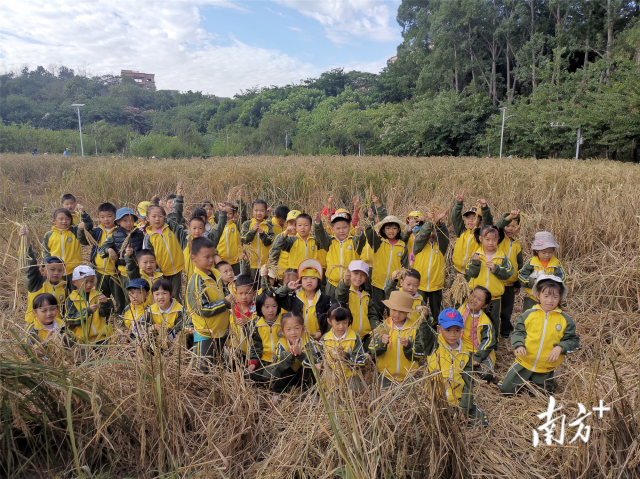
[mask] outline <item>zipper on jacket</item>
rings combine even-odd
[[[432,262],[432,258],[434,246],[432,243],[430,252],[429,261],[427,275],[426,291],[429,292],[430,274]]]
[[[172,256],[170,250],[170,249],[162,233],[160,233],[160,235],[164,243],[171,262],[171,266],[174,274],[176,274],[176,273]]]
[[[385,278],[383,284],[388,280],[389,274],[391,268],[391,264],[393,256],[394,250],[394,246],[389,243],[390,247],[390,254],[388,262],[388,266]]]
[[[64,241],[63,231],[59,230],[60,232],[60,239],[62,258],[63,262],[67,261],[65,260]]]
[[[540,357],[544,343],[545,336],[548,318],[548,314],[549,313],[545,312],[545,319],[541,337],[540,342],[540,344],[538,352],[532,367],[532,371],[535,372],[535,369]]]

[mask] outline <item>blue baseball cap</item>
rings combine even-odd
[[[116,214],[116,218],[115,221],[121,220],[124,216],[128,215],[132,215],[137,221],[138,218],[136,214],[131,208],[125,207],[117,210]]]
[[[125,290],[132,289],[144,289],[149,290],[150,288],[148,281],[142,278],[137,278],[130,281],[130,282],[125,288]]]
[[[453,326],[458,326],[464,329],[464,320],[461,315],[458,311],[452,308],[448,308],[440,312],[438,319],[438,323],[443,329],[447,329]]]
[[[63,264],[63,261],[57,256],[51,256],[43,259],[43,264]]]

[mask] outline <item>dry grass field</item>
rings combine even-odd
[[[155,161],[140,159],[37,157],[29,155],[0,155],[0,251],[3,255],[0,273],[0,476],[33,477],[116,477],[333,478],[511,477],[532,478],[640,478],[640,279],[639,248],[640,166],[615,162],[519,159],[351,157],[253,157]],[[600,419],[592,415],[584,423],[591,426],[591,440],[568,443],[577,428],[568,428],[564,446],[532,446],[532,430],[542,425],[536,415],[547,410],[548,398],[540,394],[502,397],[495,384],[477,383],[476,402],[489,415],[489,428],[469,428],[448,410],[440,391],[434,391],[423,378],[385,391],[373,386],[357,394],[347,390],[330,396],[322,388],[312,393],[287,395],[278,406],[271,403],[269,393],[244,382],[241,371],[218,370],[206,377],[192,368],[190,353],[176,346],[157,356],[130,345],[115,344],[94,353],[83,363],[61,348],[45,360],[16,341],[22,333],[26,293],[19,265],[17,223],[28,224],[35,241],[43,237],[61,195],[71,191],[92,215],[103,200],[130,207],[155,194],[171,194],[178,180],[184,184],[187,212],[203,199],[224,201],[230,191],[242,187],[246,199],[263,198],[272,206],[282,203],[314,213],[330,194],[349,209],[354,195],[365,201],[375,193],[393,214],[402,216],[415,209],[451,209],[456,192],[464,187],[469,201],[485,197],[496,217],[516,207],[525,213],[520,236],[526,261],[535,231],[550,230],[561,245],[559,256],[568,271],[569,297],[565,308],[577,325],[583,348],[565,360],[559,369],[555,397],[570,421],[577,416],[579,401],[589,410],[601,400],[612,408]],[[509,341],[500,341],[496,376],[503,377],[514,356]]]

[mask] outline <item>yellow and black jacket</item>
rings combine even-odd
[[[572,353],[580,348],[580,340],[575,331],[576,327],[574,323],[567,314],[558,309],[553,310],[547,313],[538,305],[522,313],[518,319],[511,337],[512,348],[526,347],[526,357],[518,356],[514,362],[535,373],[547,373],[556,369],[563,361],[565,355]],[[547,361],[548,355],[555,346],[559,346],[563,349],[557,361],[551,363]]]
[[[445,257],[449,244],[449,236],[447,228],[443,221],[436,224],[436,240],[432,244],[429,240],[433,226],[431,222],[427,221],[423,226],[415,237],[413,249],[414,259],[413,266],[421,275],[419,290],[427,292],[438,291],[444,289],[445,275]]]
[[[375,305],[371,298],[370,294],[365,291],[356,291],[352,285],[348,286],[341,280],[336,289],[336,299],[340,302],[348,303],[353,318],[353,322],[350,328],[359,335],[362,340],[368,335],[377,327],[380,321]]]
[[[509,237],[505,236],[503,240],[499,245],[499,247],[509,259],[513,267],[513,273],[511,277],[504,281],[505,286],[510,286],[520,287],[520,282],[518,278],[520,270],[522,270],[524,264],[521,245],[518,239],[511,240]],[[509,223],[506,221],[507,213],[497,222],[496,227],[503,228]]]
[[[124,310],[122,316],[122,325],[131,332],[131,337],[146,337],[148,325],[146,322],[146,311],[152,300],[153,299],[151,293],[147,297],[146,301],[143,304],[139,305],[128,304]]]
[[[299,356],[293,356],[286,338],[281,338],[277,344],[274,360],[269,369],[272,375],[277,378],[282,378],[288,376],[291,371],[296,372],[302,368],[312,368],[316,364],[321,363],[321,358],[318,347],[309,334],[305,331],[299,341],[299,345],[302,351]]]
[[[56,331],[63,335],[67,335],[65,321],[56,317],[53,324],[53,329],[46,329],[36,317],[34,321],[29,324],[26,331],[26,343],[33,345],[45,341],[51,331]]]
[[[163,277],[162,272],[157,268],[153,273],[152,277],[140,270],[137,262],[135,258],[125,255],[126,272],[129,281],[139,278],[145,279],[149,283],[150,287],[153,286],[154,282]]]
[[[324,333],[328,331],[327,314],[331,305],[331,298],[327,295],[323,294],[320,289],[317,290],[314,298],[310,305],[307,300],[305,290],[300,288],[296,291],[292,291],[285,285],[276,290],[276,299],[281,308],[287,311],[296,312],[300,314],[304,319],[305,329],[309,334],[313,335],[318,332]]]
[[[66,297],[66,281],[63,280],[55,285],[51,284],[40,272],[40,267],[36,259],[36,254],[30,245],[27,253],[29,265],[25,272],[25,280],[28,293],[27,300],[27,307],[25,315],[25,322],[32,323],[35,319],[35,315],[33,312],[33,301],[38,294],[49,293],[55,296],[58,302],[59,313],[55,320],[62,320]]]
[[[241,352],[246,358],[249,354],[249,340],[252,336],[255,325],[255,321],[257,317],[255,303],[251,305],[247,314],[241,312],[238,303],[233,308],[230,318],[231,344],[234,349]],[[237,322],[238,319],[245,319],[246,323],[241,327]]]
[[[417,327],[413,326],[413,322],[407,319],[402,327],[398,328],[390,318],[386,318],[386,323],[390,330],[389,334],[390,338],[388,344],[383,344],[381,336],[376,338],[368,348],[375,354],[378,372],[390,380],[402,381],[416,373],[419,366],[418,362],[424,355],[420,329]],[[400,342],[400,338],[409,338],[408,346],[402,346]],[[426,325],[426,321],[422,323]]]
[[[149,326],[154,325],[160,326],[167,329],[169,339],[175,339],[179,333],[184,329],[184,313],[182,305],[174,299],[167,311],[161,310],[158,304],[154,303],[147,308],[146,315],[146,321]]]
[[[116,270],[116,266],[107,253],[105,256],[99,254],[100,249],[104,244],[107,239],[111,238],[117,227],[115,224],[110,230],[101,225],[94,229],[92,224],[85,223],[85,230],[78,229],[78,240],[82,246],[92,246],[90,256],[90,261],[94,266],[96,271],[101,274],[113,275]],[[87,235],[90,235],[99,246],[93,246],[87,239]],[[113,240],[109,242],[113,245]]]
[[[262,317],[258,318],[253,329],[252,341],[250,347],[250,353],[249,364],[255,364],[257,368],[263,365],[268,365],[274,362],[274,358],[276,354],[276,349],[280,339],[279,334],[281,330],[281,318],[282,314],[279,315],[271,325]]]
[[[448,402],[452,406],[458,406],[464,410],[473,403],[472,388],[472,379],[469,373],[465,369],[472,358],[472,353],[464,345],[463,341],[458,341],[458,346],[454,348],[445,342],[441,335],[436,333],[430,328],[423,328],[425,339],[425,351],[427,355],[427,369],[430,380],[440,382],[444,388]]]
[[[452,257],[452,262],[457,273],[464,273],[466,265],[469,259],[479,246],[474,237],[474,230],[468,230],[464,223],[462,212],[464,204],[460,201],[456,201],[451,213],[451,218],[456,236],[456,240]],[[493,225],[493,218],[489,207],[481,208],[482,220],[482,226]]]
[[[217,252],[221,259],[233,265],[238,264],[241,260],[241,236],[242,224],[247,220],[246,209],[246,205],[241,201],[238,213],[238,219],[228,223],[226,210],[219,213],[217,226],[210,231],[208,237],[217,245]]]
[[[45,235],[43,239],[43,258],[54,256],[58,257],[64,262],[67,275],[71,274],[74,268],[82,264],[83,260],[82,256],[81,245],[78,239],[78,226],[71,226],[65,230],[61,230],[54,226]]]
[[[336,337],[333,329],[324,335],[321,340],[321,350],[325,363],[336,377],[338,381],[343,378],[348,378],[356,375],[356,368],[364,365],[366,358],[361,339],[358,334],[349,328],[341,338]]]
[[[304,260],[309,258],[316,259],[318,256],[318,247],[314,237],[310,234],[305,241],[298,235],[284,237],[281,233],[276,239],[271,250],[271,256],[279,263],[280,252],[283,251],[288,253],[289,258],[287,268],[297,269],[300,263]]]
[[[260,224],[258,232],[254,231],[253,226],[258,222],[255,218],[244,222],[241,235],[241,243],[250,246],[257,255],[250,255],[250,269],[258,269],[268,261],[271,249],[275,236],[273,229],[273,225],[271,221],[263,220]]]
[[[403,291],[403,289],[397,287],[398,281],[393,279],[389,279],[385,284],[384,292],[385,300],[389,299],[392,292],[395,291]],[[421,306],[426,306],[423,298],[419,293],[415,293],[413,296],[414,299],[412,307],[415,309]],[[418,320],[420,313],[418,312],[412,312],[414,313],[409,313],[408,320],[414,322]]]
[[[279,253],[279,256],[277,260],[278,272],[278,279],[282,280],[283,273],[289,266],[289,253],[281,250]],[[276,240],[281,235],[283,231],[283,227],[276,223],[277,222],[272,222],[272,227],[274,234],[274,242],[270,250],[270,255]]]
[[[367,225],[365,231],[367,242],[372,248],[374,252],[374,260],[375,266],[370,274],[372,286],[384,290],[385,284],[390,277],[393,271],[408,267],[409,263],[409,254],[405,243],[400,239],[393,245],[386,239],[379,236],[371,225]]]
[[[480,363],[488,358],[491,360],[491,364],[494,365],[496,360],[495,351],[497,347],[496,337],[492,322],[485,312],[481,310],[478,314],[473,314],[468,307],[466,301],[458,310],[462,316],[465,322],[462,339],[463,344],[466,350],[471,352],[474,360]]]
[[[522,268],[519,272],[518,278],[524,287],[527,295],[532,299],[537,302],[536,298],[532,295],[532,289],[538,277],[531,277],[534,272],[537,272],[537,276],[544,274],[557,276],[561,279],[563,283],[566,281],[566,275],[563,266],[556,256],[553,255],[546,268],[542,264],[537,256],[532,257]]]
[[[189,313],[195,332],[204,337],[209,338],[221,338],[227,335],[230,323],[229,312],[230,304],[226,301],[223,289],[212,275],[214,273],[207,274],[196,267],[188,283],[186,291],[186,306]]]
[[[485,264],[487,260],[482,245],[473,252],[481,256],[479,265],[472,261],[470,256],[466,264],[465,275],[471,290],[477,286],[482,286],[486,288],[491,292],[492,300],[501,298],[505,289],[504,281],[510,278],[513,273],[513,267],[508,258],[502,250],[498,248],[492,260],[496,267],[495,272],[492,272]]]
[[[184,269],[184,260],[183,253],[174,231],[178,223],[171,221],[164,225],[159,232],[153,230],[151,226],[146,227],[146,233],[142,248],[152,250],[155,254],[158,267],[164,276],[171,276],[181,273]]]
[[[107,320],[113,308],[113,302],[110,300],[105,303],[100,303],[98,299],[100,295],[99,291],[92,290],[88,293],[86,293],[76,290],[71,292],[67,299],[66,306],[66,328],[76,342],[86,344],[90,344],[106,340],[112,335],[112,329]],[[99,308],[93,313],[89,310],[89,306],[99,303]]]
[[[342,280],[345,272],[352,260],[360,260],[360,253],[366,244],[366,238],[362,234],[358,236],[348,236],[345,240],[341,241],[337,238],[328,234],[322,223],[318,224],[314,222],[314,236],[319,249],[326,252],[327,281],[332,285],[337,287],[338,283]]]

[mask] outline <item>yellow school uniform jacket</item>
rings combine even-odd
[[[250,246],[256,253],[250,255],[250,269],[258,269],[268,261],[269,256],[274,237],[273,227],[271,221],[262,220],[258,232],[252,230],[257,221],[254,217],[250,220],[246,221],[243,225],[241,236],[241,242]]]
[[[348,303],[353,318],[353,322],[350,328],[359,335],[361,339],[368,335],[378,326],[379,322],[375,308],[370,296],[366,291],[357,291],[351,286],[347,286],[341,280],[336,289],[336,298],[338,301]]]
[[[151,292],[144,303],[140,305],[129,304],[122,313],[124,325],[135,337],[142,337],[146,335],[147,324],[145,324],[145,319],[147,307],[151,304],[152,298]]]
[[[519,269],[518,268],[518,257],[522,255],[522,251],[521,246],[518,240],[516,239],[512,241],[506,235],[504,239],[499,245],[499,249],[506,255],[510,262],[513,268],[513,274],[508,279],[504,281],[505,286],[513,286],[518,280]]]
[[[290,347],[286,338],[281,338],[277,344],[276,351],[272,367],[272,371],[275,377],[280,378],[289,368],[296,372],[302,367],[310,368],[321,361],[320,355],[315,343],[308,332],[304,332],[301,337],[298,344],[302,350],[302,354],[298,357],[294,357],[290,351]]]
[[[286,237],[279,235],[272,249],[274,253],[289,252],[289,258],[287,268],[297,269],[300,263],[304,260],[310,258],[317,259],[318,249],[316,242],[313,236],[309,235],[306,240],[306,241],[297,234],[294,236],[288,236]]]
[[[307,300],[305,290],[300,288],[296,294],[296,296],[302,304],[302,312],[301,312],[305,325],[305,329],[308,333],[313,335],[320,330],[320,326],[316,312],[316,308],[321,295],[321,290],[316,291],[316,294],[310,305]]]
[[[53,256],[57,256],[64,262],[67,275],[71,274],[74,268],[81,264],[83,260],[82,257],[81,245],[77,238],[77,226],[72,226],[65,230],[61,230],[54,226],[50,231],[45,234],[43,241],[43,257],[45,258]]]
[[[236,222],[228,222],[225,226],[220,237],[217,247],[217,252],[221,259],[233,265],[240,262],[241,250],[241,232]]]
[[[151,226],[146,227],[146,233],[143,244],[143,248],[152,250],[155,254],[158,267],[164,276],[171,276],[179,273],[183,271],[185,266],[184,261],[183,252],[177,239],[174,232],[170,229],[169,225],[165,224],[160,233],[153,230]]]
[[[162,311],[159,306],[155,303],[149,306],[147,310],[147,314],[149,325],[153,324],[164,327],[172,333],[170,336],[175,337],[178,332],[183,329],[183,306],[177,301],[173,299],[170,308],[166,311]]]
[[[278,268],[278,279],[282,280],[284,270],[289,269],[289,253],[285,251],[280,251],[280,253],[277,264]],[[283,229],[281,226],[274,222],[272,226],[274,233],[274,244],[278,237],[282,233]]]
[[[66,281],[61,281],[54,286],[49,281],[45,281],[40,289],[34,292],[29,292],[27,298],[27,307],[25,315],[25,321],[28,323],[32,323],[35,319],[35,315],[33,312],[33,301],[38,294],[47,293],[54,295],[58,302],[58,308],[59,312],[55,319],[62,319],[61,310],[65,303],[66,293]]]
[[[327,365],[336,376],[338,380],[342,378],[348,378],[354,376],[356,372],[355,368],[364,365],[366,360],[361,339],[359,335],[349,328],[345,333],[344,337],[338,338],[332,329],[322,337],[322,348]],[[335,353],[340,351],[346,353],[342,361]]]
[[[357,239],[352,237],[348,237],[342,242],[335,237],[327,235],[325,239],[329,241],[328,251],[325,249],[327,245],[319,249],[319,253],[326,253],[326,266],[322,265],[327,269],[327,279],[332,286],[336,286],[343,278],[346,269],[333,266],[341,266],[348,267],[352,260],[360,260],[360,256],[357,251]]]
[[[477,253],[480,257],[480,264],[476,264],[470,258],[467,262],[465,273],[467,279],[471,290],[477,286],[482,286],[486,288],[491,292],[492,300],[501,298],[505,289],[504,281],[512,276],[513,272],[513,267],[504,252],[499,249],[497,249],[493,258],[492,262],[496,264],[496,269],[493,273],[485,264],[487,260],[483,247],[481,246],[473,253]]]
[[[472,230],[466,229],[463,234],[456,239],[454,250],[452,256],[452,261],[456,272],[464,273],[465,269],[465,266],[472,255],[477,249],[479,245],[476,241]]]
[[[383,345],[381,337],[376,339],[376,342],[370,345],[370,350],[375,351],[378,372],[390,380],[403,381],[408,376],[414,375],[419,366],[418,362],[424,355],[421,344],[419,340],[418,330],[409,319],[400,329],[388,317],[386,323],[390,329],[390,339],[387,345]],[[410,341],[407,347],[403,347],[400,342],[400,338],[408,338]]]
[[[98,254],[96,254],[94,260],[95,265],[98,272],[109,275],[114,275],[116,269],[114,263],[108,255],[104,259]],[[104,243],[113,233],[117,229],[117,225],[110,229],[107,229],[101,225],[97,227],[103,231],[98,242],[98,247],[102,246]],[[91,234],[86,232],[85,232],[86,235]]]
[[[232,312],[230,319],[230,329],[232,333],[231,338],[231,344],[235,350],[240,350],[247,358],[249,351],[249,338],[251,337],[253,330],[255,321],[257,317],[255,306],[255,304],[252,304],[247,314],[241,313],[237,304],[236,304]],[[247,323],[242,327],[238,325],[237,320],[241,318],[247,320]]]
[[[259,359],[262,362],[273,363],[277,345],[280,339],[278,336],[281,330],[281,314],[270,326],[263,317],[260,318],[256,321],[251,348],[251,360],[256,362],[256,366]]]
[[[533,272],[538,272],[538,275],[545,274],[554,275],[558,277],[564,282],[566,281],[566,275],[563,266],[556,256],[554,254],[545,269],[537,256],[533,256],[523,267],[518,274],[518,279],[521,281],[525,288],[526,294],[532,299],[537,302],[532,293],[532,289],[537,279],[530,277]]]
[[[72,218],[72,225],[75,226],[79,225],[79,224],[81,221],[81,212],[77,210],[73,210],[75,211],[71,212]]]
[[[397,290],[404,291],[403,288],[397,288],[398,280],[389,279],[385,284],[384,293],[386,300],[388,300],[392,292]],[[426,306],[422,297],[418,292],[413,295],[414,300],[411,308],[416,309],[421,306]],[[418,319],[421,313],[417,312],[409,313],[408,321],[415,323]]]
[[[162,272],[157,270],[153,272],[152,276],[148,275],[144,272],[141,270],[139,271],[140,277],[140,278],[145,279],[149,284],[151,286],[159,279],[163,277],[163,276]]]
[[[45,328],[37,318],[35,318],[34,321],[29,324],[26,331],[26,339],[29,344],[33,344],[38,341],[44,341],[47,337],[51,330]],[[57,317],[54,320],[53,330],[58,331],[64,330],[65,324],[64,320]]]
[[[546,373],[555,370],[563,361],[565,355],[570,354],[579,349],[580,343],[575,331],[575,324],[567,314],[558,309],[546,313],[538,304],[522,314],[518,319],[510,341],[514,349],[522,346],[526,348],[526,356],[517,356],[516,363],[533,372],[540,373]],[[548,362],[547,357],[555,346],[562,346],[562,352],[556,362]]]
[[[463,342],[459,342],[457,348],[452,348],[438,334],[437,344],[435,350],[427,357],[427,369],[429,374],[439,373],[436,378],[444,384],[446,395],[450,405],[455,406],[459,406],[465,384],[464,377],[464,369],[471,358],[471,354],[465,347]]]
[[[200,335],[209,338],[219,338],[223,337],[227,334],[230,322],[229,319],[229,306],[225,299],[224,291],[212,275],[207,274],[196,267],[188,283],[186,291],[186,304],[187,310],[191,316],[191,320],[195,331]]]
[[[390,242],[385,238],[381,238],[381,244],[374,255],[374,259],[376,266],[373,270],[371,277],[372,282],[372,286],[380,289],[384,289],[385,283],[391,276],[392,272],[408,265],[408,253],[405,243],[400,239],[393,247]]]
[[[448,230],[443,222],[436,225],[436,238],[433,243],[429,241],[430,236],[433,229],[432,223],[427,221],[416,236],[413,245],[409,251],[413,252],[415,256],[413,266],[421,275],[419,290],[426,292],[438,291],[444,289],[445,275],[445,257],[449,244]]]
[[[66,308],[66,325],[67,329],[72,335],[75,341],[82,343],[93,343],[107,339],[112,333],[112,327],[107,323],[107,319],[113,306],[111,301],[104,303],[99,303],[98,298],[101,294],[97,291],[93,290],[88,293],[82,294],[77,290],[71,292],[67,299]],[[95,312],[91,313],[89,306],[99,304],[99,308]]]
[[[478,314],[474,315],[469,309],[466,302],[463,306],[458,309],[465,322],[462,339],[462,342],[466,350],[471,352],[475,361],[481,362],[488,358],[493,366],[496,360],[495,350],[497,343],[493,324],[485,312],[481,310]],[[475,321],[477,320],[475,331],[478,344],[476,349],[472,336],[472,328]]]
[[[374,253],[373,249],[369,243],[367,242],[366,246],[363,249],[361,254],[360,255],[360,259],[362,260],[369,265],[370,269],[370,275],[374,264]]]

